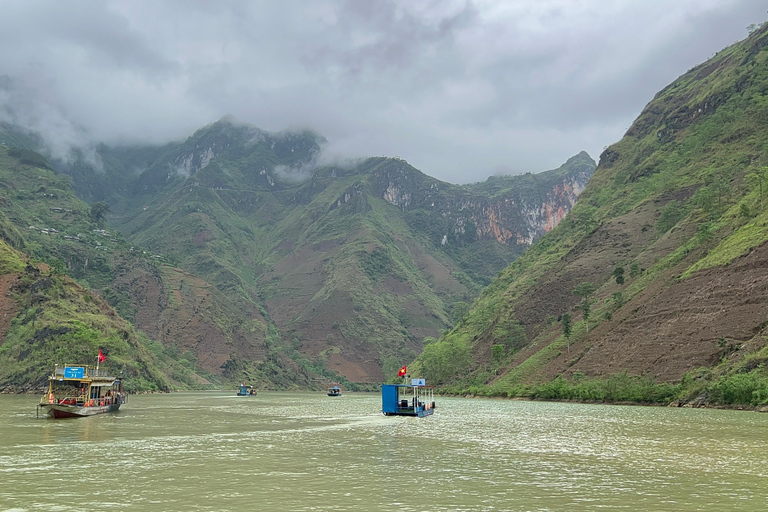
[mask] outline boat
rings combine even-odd
[[[342,391],[340,387],[338,386],[334,386],[329,388],[328,387],[327,394],[328,396],[335,397],[342,396]]]
[[[382,385],[382,413],[387,416],[391,415],[424,417],[433,414],[436,407],[433,389],[431,386],[426,386],[425,379],[412,379],[410,384],[388,384]]]
[[[244,382],[240,387],[239,392],[238,390],[237,396],[253,396],[257,395],[257,391],[253,386],[247,385]]]
[[[38,416],[41,411],[54,418],[66,418],[92,416],[98,414],[117,411],[126,401],[122,379],[110,375],[106,370],[86,365],[75,366],[71,365],[60,366],[56,365],[53,372],[48,378],[49,383],[48,392],[42,398],[38,406]]]

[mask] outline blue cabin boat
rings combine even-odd
[[[333,387],[327,389],[327,395],[333,397],[337,397],[342,396],[342,392],[340,387],[338,386],[333,386]]]
[[[425,385],[424,379],[412,379],[411,384],[388,384],[382,385],[382,411],[385,416],[394,415],[423,417],[433,414],[436,406],[434,399],[433,388]]]
[[[237,396],[255,396],[257,393],[256,389],[251,386],[244,383],[240,386],[239,392],[238,390]]]

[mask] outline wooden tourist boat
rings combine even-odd
[[[388,384],[382,385],[382,411],[384,415],[392,415],[424,417],[433,414],[436,406],[432,387],[426,386],[425,379],[411,379],[411,384]]]
[[[38,406],[38,413],[42,412],[54,418],[65,418],[90,416],[103,413],[117,411],[126,400],[121,379],[109,375],[106,370],[86,365],[78,366],[67,365],[63,366],[56,365],[53,374],[49,376],[49,385],[48,392],[42,398]]]

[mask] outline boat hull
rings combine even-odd
[[[101,406],[83,407],[84,406],[57,404],[41,404],[40,407],[43,413],[57,419],[94,416],[94,415],[117,411],[120,407],[120,403]]]
[[[412,409],[399,411],[395,412],[385,412],[384,414],[387,416],[395,415],[398,416],[404,416],[423,417],[431,415],[434,413],[434,409],[430,408],[431,409],[419,409],[421,410],[413,411]]]

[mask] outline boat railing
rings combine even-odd
[[[88,365],[73,365],[68,364],[60,366],[56,364],[54,374],[57,377],[64,377],[66,368],[83,368],[83,377],[111,377],[108,371],[104,369]]]
[[[41,398],[41,404],[52,404],[75,405],[82,405],[85,399],[85,397],[81,395],[79,396],[71,395],[61,396],[51,393],[46,395]]]
[[[434,398],[433,389],[430,387],[415,386],[413,387],[399,388],[405,392],[398,393],[398,408],[400,412],[430,409],[434,406]]]
[[[117,395],[113,396],[97,397],[91,398],[80,396],[50,397],[51,396],[41,398],[41,404],[77,405],[78,406],[88,407],[109,405],[118,404],[124,404],[126,400],[123,395]]]

